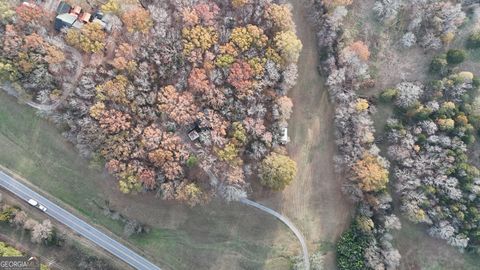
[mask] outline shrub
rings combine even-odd
[[[380,101],[385,102],[391,102],[396,96],[398,92],[398,90],[394,88],[387,88],[389,89],[385,89],[380,95]]]
[[[444,54],[433,58],[430,64],[430,71],[433,73],[442,73],[445,69],[447,66],[447,61]]]
[[[480,85],[480,78],[476,77],[474,77],[472,81],[472,84],[475,89],[478,89]]]
[[[480,48],[480,32],[475,32],[470,35],[467,40],[467,47],[470,48]]]
[[[340,270],[360,270],[367,269],[364,256],[365,250],[369,245],[370,241],[370,237],[362,232],[357,226],[356,221],[340,238],[338,242],[336,247],[337,255],[337,265]]]
[[[446,59],[449,65],[456,65],[462,63],[465,59],[465,52],[462,50],[454,49],[452,49],[447,52],[447,54]]]
[[[190,168],[197,166],[198,162],[198,158],[194,155],[190,155],[186,162],[186,165]]]

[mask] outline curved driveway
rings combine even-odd
[[[84,237],[95,243],[136,269],[143,270],[160,270],[160,268],[127,247],[98,230],[57,205],[1,171],[0,172],[0,186],[6,189],[25,201],[31,198],[48,208],[46,214],[65,225]]]
[[[265,206],[250,200],[246,198],[242,198],[238,201],[240,202],[247,205],[254,207],[258,209],[274,216],[290,228],[290,229],[295,235],[298,239],[301,244],[302,248],[303,257],[304,265],[305,270],[309,270],[310,268],[310,264],[307,245],[305,240],[302,234],[298,228],[287,218],[279,213]]]

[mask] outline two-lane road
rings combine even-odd
[[[136,269],[143,270],[160,270],[160,268],[127,247],[98,230],[84,221],[78,218],[57,205],[29,188],[3,172],[0,170],[0,186],[11,192],[22,199],[26,201],[31,198],[48,208],[46,214],[75,231],[79,234],[93,242],[125,262]]]

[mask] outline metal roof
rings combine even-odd
[[[61,14],[68,13],[70,12],[71,6],[67,3],[63,1],[61,1],[58,6],[57,9],[57,14]]]
[[[69,25],[71,25],[77,20],[77,16],[70,14],[66,13],[68,14],[61,14],[56,17],[56,18]]]

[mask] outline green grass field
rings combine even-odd
[[[131,237],[128,241],[161,266],[166,269],[288,269],[289,262],[286,258],[287,246],[296,241],[286,228],[271,217],[240,205],[227,205],[216,202],[204,207],[189,208],[176,206],[170,209],[162,202],[155,200],[155,205],[141,205],[142,209],[138,210],[152,217],[160,207],[163,212],[148,235]],[[58,129],[36,115],[34,110],[18,103],[12,98],[1,91],[0,96],[0,164],[17,173],[37,187],[80,212],[93,222],[121,236],[123,229],[122,224],[106,217],[94,202],[102,203],[106,200],[114,200],[111,190],[117,187],[104,184],[108,180],[100,171],[90,168],[88,162],[82,159],[71,145],[65,142]],[[283,234],[284,243],[277,244],[277,234]],[[178,219],[174,227],[161,224]],[[130,200],[136,200],[130,196]],[[137,209],[129,209],[130,212]]]

